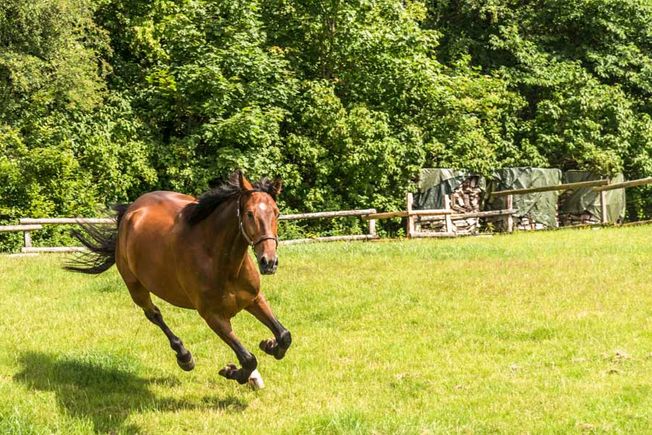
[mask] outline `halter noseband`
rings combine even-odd
[[[240,231],[246,242],[253,248],[260,243],[266,240],[274,240],[276,243],[276,247],[278,247],[278,237],[276,236],[266,234],[257,239],[254,243],[244,230],[243,222],[241,215],[241,201],[242,195],[246,193],[257,192],[263,192],[260,190],[247,190],[242,192],[238,196],[238,201],[236,213],[239,225]]]

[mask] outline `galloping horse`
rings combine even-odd
[[[134,302],[143,309],[147,319],[162,329],[175,353],[178,364],[183,370],[190,371],[195,365],[192,355],[165,323],[159,309],[151,300],[150,292],[176,306],[197,310],[213,331],[235,352],[241,367],[230,364],[220,370],[219,375],[243,384],[249,381],[255,389],[263,387],[255,356],[244,347],[233,332],[230,319],[245,308],[273,332],[274,338],[261,341],[260,349],[281,360],[292,342],[290,332],[276,319],[260,289],[260,277],[248,253],[249,246],[253,247],[261,274],[274,274],[278,266],[277,247],[277,223],[279,212],[275,201],[282,188],[280,180],[271,181],[264,179],[253,185],[239,170],[224,184],[203,194],[199,199],[175,192],[159,191],[144,194],[131,204],[116,206],[117,226],[109,233],[91,225],[84,225],[84,233],[76,232],[74,236],[91,251],[65,268],[75,271],[92,274],[102,273],[115,264],[127,287]]]

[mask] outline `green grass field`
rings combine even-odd
[[[652,432],[652,227],[631,228],[548,232],[484,238],[328,244],[282,247],[279,273],[262,279],[264,290],[281,321],[293,332],[294,342],[285,359],[279,362],[257,350],[257,343],[271,334],[245,312],[234,319],[234,327],[244,343],[256,352],[266,388],[258,393],[218,377],[217,370],[236,358],[195,313],[157,302],[170,326],[193,353],[198,367],[191,373],[181,372],[163,334],[133,305],[115,269],[95,278],[61,271],[62,256],[0,257],[0,433],[431,433],[462,432],[467,433]]]

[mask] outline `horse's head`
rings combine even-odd
[[[243,236],[249,245],[253,247],[258,262],[260,273],[265,274],[275,274],[278,264],[277,248],[278,244],[278,218],[280,213],[275,201],[277,196],[281,191],[281,180],[271,182],[264,179],[255,186],[240,172],[239,180],[242,191],[239,197],[238,206],[239,225]]]

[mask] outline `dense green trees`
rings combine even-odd
[[[445,63],[452,64],[458,59],[471,59],[471,63],[485,73],[499,78],[526,100],[526,106],[518,116],[517,142],[533,146],[544,159],[544,164],[565,169],[590,169],[606,175],[622,170],[629,179],[652,174],[652,106],[649,101],[652,94],[652,5],[648,0],[553,0],[518,2],[507,0],[485,1],[475,0],[429,1],[429,17],[426,26],[443,32],[437,56]],[[643,205],[641,194],[647,197],[648,190],[630,191],[632,214],[650,214],[652,207]]]
[[[626,0],[521,1],[505,0],[431,0],[426,2],[390,0],[249,0],[162,0],[6,0],[0,6],[0,221],[7,222],[20,216],[93,215],[106,203],[130,200],[143,191],[159,188],[198,193],[236,167],[245,168],[252,176],[274,174],[286,180],[285,209],[310,210],[366,206],[388,209],[401,206],[404,192],[421,166],[463,167],[485,173],[502,166],[529,165],[592,169],[606,175],[623,170],[628,178],[652,174],[652,51],[652,12],[648,1]],[[633,194],[634,213],[642,213],[647,201]]]

